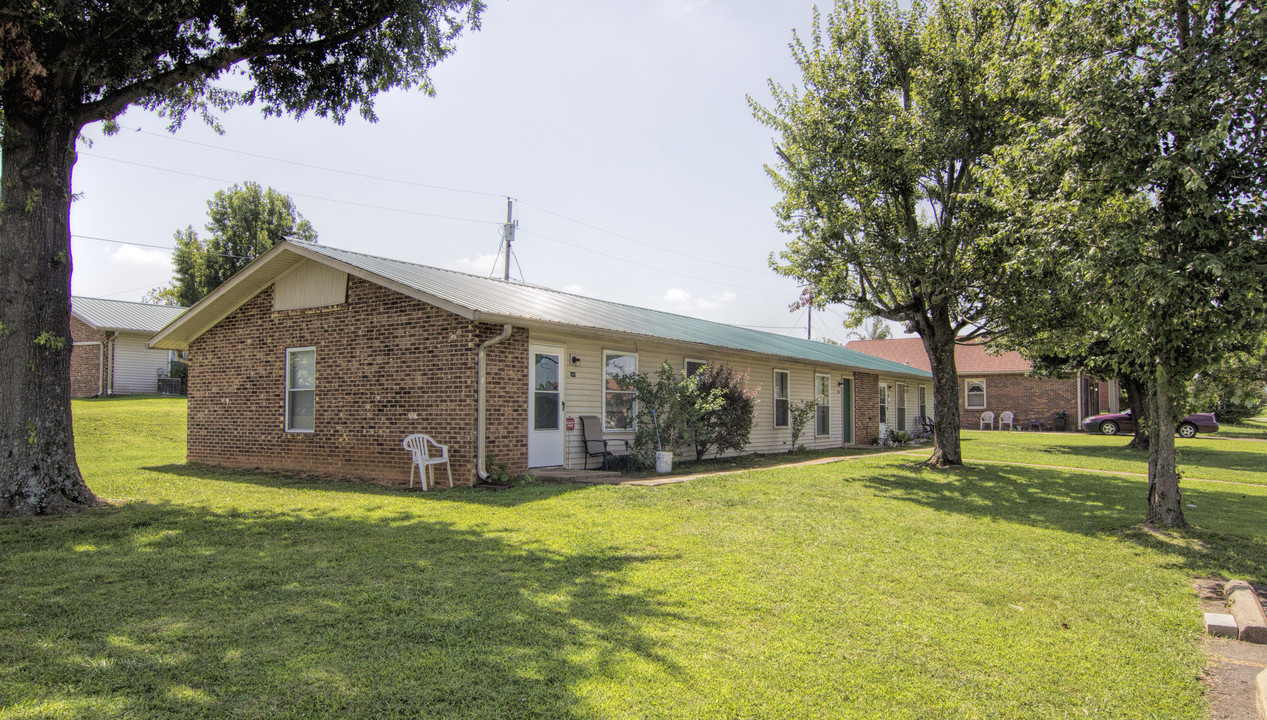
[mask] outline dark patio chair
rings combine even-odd
[[[584,469],[588,469],[588,461],[590,457],[598,457],[602,458],[600,469],[605,469],[618,463],[627,464],[631,454],[631,447],[628,441],[623,439],[604,439],[602,432],[602,423],[599,416],[591,415],[580,416],[584,438],[586,457]]]
[[[926,435],[934,435],[934,425],[932,419],[925,416],[920,416],[918,419],[921,427],[922,433]]]

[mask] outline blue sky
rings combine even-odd
[[[248,179],[290,194],[327,245],[486,275],[492,272],[508,195],[516,199],[517,234],[512,275],[531,283],[621,302],[804,337],[805,311],[787,311],[798,292],[794,282],[769,271],[767,257],[785,244],[770,207],[778,198],[762,166],[773,159],[770,130],[753,119],[744,96],[768,100],[767,78],[789,85],[798,79],[788,48],[793,28],[809,28],[811,3],[695,0],[596,1],[592,0],[491,0],[481,30],[459,39],[457,52],[434,71],[435,97],[401,91],[379,96],[375,124],[351,116],[343,127],[320,117],[263,119],[256,108],[239,108],[222,117],[225,135],[217,135],[193,118],[174,136],[163,119],[135,110],[121,118],[122,132],[109,138],[90,127],[76,167],[72,218],[75,294],[131,300],[171,280],[170,251],[89,238],[171,247],[173,232],[190,224],[202,233],[207,201],[216,191]],[[815,315],[815,335],[846,339],[837,310]]]

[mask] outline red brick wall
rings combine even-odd
[[[995,412],[994,427],[998,427],[999,416],[1006,410],[1015,414],[1017,424],[1032,420],[1041,420],[1051,427],[1054,412],[1063,411],[1068,412],[1067,429],[1076,430],[1078,414],[1077,378],[1060,379],[1027,377],[1023,375],[992,375],[974,376],[963,372],[959,382],[961,427],[965,429],[979,429],[981,414],[987,410]],[[986,409],[966,408],[965,388],[964,381],[982,379],[986,382]]]
[[[356,277],[349,277],[347,304],[332,307],[272,312],[272,288],[263,291],[195,341],[190,347],[188,460],[222,466],[298,472],[406,483],[410,473],[410,455],[400,446],[405,435],[425,432],[449,447],[454,483],[471,484],[476,479],[476,371],[478,342],[499,333],[502,327],[478,324]],[[489,351],[489,449],[514,472],[522,472],[526,464],[527,332],[521,329]],[[283,429],[286,348],[316,347],[315,431],[310,433],[288,433]],[[437,484],[448,487],[443,466]]]
[[[72,347],[71,368],[71,393],[73,397],[91,397],[107,391],[106,383],[102,382],[103,358],[108,361],[105,345],[106,333],[96,329],[72,315],[70,319],[72,341],[76,343],[85,342],[100,342],[104,345],[77,345]]]
[[[874,374],[854,372],[855,412],[855,423],[856,443],[864,445],[872,444],[879,438],[879,408],[878,375]]]

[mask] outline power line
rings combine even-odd
[[[506,193],[492,193],[410,181],[343,170],[335,168],[285,159],[273,156],[234,149],[177,137],[173,135],[144,130],[139,128],[125,128],[148,136],[159,137],[174,141],[221,151],[295,166],[415,187],[490,197],[508,197]],[[527,205],[539,211],[595,231],[660,251],[686,258],[764,277],[769,277],[767,272],[729,264],[712,259],[694,255],[670,248],[641,240],[627,235],[603,228],[529,202],[517,198],[521,204]],[[102,157],[86,153],[82,153],[94,157]],[[218,178],[217,182],[229,182]],[[398,212],[411,212],[407,211],[394,210]],[[359,203],[347,203],[355,205]]]
[[[391,212],[449,220],[486,224],[503,224],[496,221],[443,215],[432,213],[381,206],[334,198],[297,193],[286,193],[290,195],[311,199]],[[199,174],[159,167],[142,163],[104,156],[81,151],[80,155],[164,172],[223,183],[234,184],[234,181]]]
[[[74,238],[90,240],[126,245],[174,251],[176,249],[171,246],[164,246],[128,241],[124,241],[72,233],[70,237]],[[203,251],[205,254],[234,259],[251,260],[254,258],[208,251]]]
[[[174,141],[254,158],[263,159],[290,165],[340,174],[421,188],[491,197],[505,197],[505,193],[492,193],[417,182],[380,176],[307,163],[205,143],[178,137],[174,135],[143,130],[142,128],[128,128],[121,125],[120,128],[155,137],[160,137]]]
[[[746,291],[781,296],[786,296],[785,292],[774,291],[757,289],[717,280],[678,272],[661,267],[623,258],[580,245],[561,240],[557,238],[521,228],[521,232],[555,242],[573,248],[619,261],[626,264],[635,265],[656,271],[694,280],[726,286]]]
[[[724,263],[711,259],[693,255],[669,248],[651,243],[626,235],[605,229],[542,207],[520,199],[520,203],[561,219],[571,222],[589,229],[664,252],[726,268],[768,277],[767,273]]]

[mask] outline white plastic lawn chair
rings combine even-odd
[[[995,413],[991,410],[986,412],[982,413],[980,420],[980,429],[994,429],[994,423]]]
[[[424,492],[428,489],[428,479],[432,478],[430,484],[434,485],[433,470],[432,466],[442,463],[446,465],[450,489],[453,484],[447,446],[441,445],[429,436],[421,434],[415,434],[404,438],[403,447],[411,452],[412,458],[409,487],[412,488],[414,469],[418,468],[421,487]]]
[[[1006,423],[1009,430],[1014,430],[1014,414],[1010,411],[1004,411],[999,415],[998,429],[1001,431]]]

